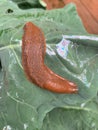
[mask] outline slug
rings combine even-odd
[[[48,90],[53,92],[60,93],[77,93],[78,91],[77,85],[72,82],[71,82],[56,74],[45,65],[44,60],[46,49],[46,45],[44,35],[40,28],[39,28],[31,22],[27,22],[24,27],[24,32],[22,40],[22,63],[24,71],[28,79],[29,80],[33,83],[40,87]]]

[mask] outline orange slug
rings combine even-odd
[[[53,92],[60,93],[77,93],[78,91],[77,85],[72,82],[71,82],[56,74],[51,70],[44,64],[44,60],[46,49],[46,45],[44,35],[40,28],[39,28],[31,22],[29,22],[25,24],[24,29],[24,34],[22,40],[22,62],[23,68],[28,79],[33,83],[37,85],[42,88],[46,89]]]

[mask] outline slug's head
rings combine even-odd
[[[24,39],[27,43],[31,43],[32,41],[36,41],[36,44],[39,39],[44,39],[43,38],[44,37],[42,32],[40,28],[35,25],[31,22],[27,22],[24,26],[24,30],[23,41]],[[41,38],[41,37],[42,37],[42,38]]]
[[[32,33],[30,32],[34,33],[38,33],[40,29],[35,25],[31,22],[27,22],[24,26],[24,31],[28,32],[26,33]]]

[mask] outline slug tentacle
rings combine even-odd
[[[41,87],[53,92],[62,93],[77,93],[78,89],[76,85],[76,84],[73,83],[67,80],[56,74],[51,70],[44,64],[44,60],[46,49],[46,45],[44,35],[42,31],[36,26],[33,23],[29,22],[25,24],[24,29],[24,34],[22,40],[22,62],[24,70],[26,74],[26,75],[31,82],[36,84]]]

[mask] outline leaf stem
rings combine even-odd
[[[22,45],[20,44],[16,44],[18,45],[13,44],[15,45],[11,45],[5,46],[0,48],[0,52],[1,51],[5,49],[14,48],[20,47]]]

